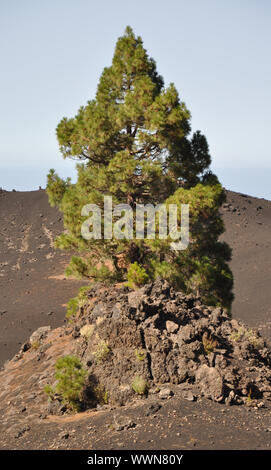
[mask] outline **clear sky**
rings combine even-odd
[[[132,2],[120,0],[0,0],[0,37],[1,59],[0,88],[0,188],[26,190],[45,186],[47,170],[53,167],[63,176],[74,175],[74,163],[62,159],[55,136],[55,129],[62,116],[73,117],[81,105],[94,97],[98,80],[104,66],[110,65],[116,40],[122,35],[126,26],[131,25],[137,35],[142,37],[149,54],[156,60],[159,73],[163,76],[166,84],[173,82],[192,114],[192,128],[201,130],[207,136],[213,160],[212,167],[227,188],[271,200],[271,64],[270,57],[271,35],[271,0],[139,0]]]

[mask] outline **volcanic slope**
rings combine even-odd
[[[40,326],[49,325],[53,328],[62,325],[65,314],[65,306],[68,300],[76,294],[80,286],[87,283],[73,279],[66,279],[63,272],[72,254],[54,249],[53,240],[63,229],[62,216],[56,208],[50,208],[45,190],[26,192],[0,192],[0,337],[0,365],[13,356],[33,331]],[[271,289],[269,288],[271,280],[271,202],[227,190],[227,200],[222,209],[226,230],[222,238],[229,243],[233,251],[231,265],[235,281],[234,290],[233,317],[243,321],[250,326],[258,327],[266,340],[271,341]]]

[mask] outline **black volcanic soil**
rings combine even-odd
[[[41,420],[28,426],[17,425],[10,429],[8,433],[3,433],[1,438],[0,449],[34,449],[111,450],[203,450],[270,450],[271,442],[270,409],[257,409],[240,406],[229,407],[204,399],[197,402],[189,402],[177,393],[172,398],[162,401],[151,399],[139,401],[132,406],[124,406],[117,410],[112,409],[106,410],[85,412],[75,416],[61,417],[57,416]],[[158,403],[162,407],[154,413]]]
[[[222,238],[233,248],[231,266],[234,276],[234,289],[235,299],[233,303],[232,313],[234,318],[242,320],[250,326],[258,327],[262,334],[270,343],[271,337],[271,240],[270,234],[271,232],[271,202],[264,199],[254,198],[243,194],[227,191],[227,202],[223,208],[223,215],[226,231]]]
[[[67,280],[63,275],[65,267],[70,258],[70,254],[53,249],[53,240],[55,236],[62,232],[63,225],[61,214],[55,209],[50,207],[44,190],[30,192],[0,192],[0,344],[0,366],[6,360],[12,357],[31,333],[40,326],[49,324],[53,327],[62,324],[65,313],[65,303],[76,294],[83,282],[76,280]]]
[[[7,449],[63,448],[78,449],[227,449],[266,449],[270,447],[271,424],[269,407],[227,406],[202,398],[194,402],[188,402],[177,389],[172,398],[161,401],[162,407],[156,411],[150,410],[151,403],[157,404],[156,397],[117,409],[85,412],[73,417],[59,416],[29,421],[29,426],[21,425],[20,417],[25,413],[24,406],[19,410],[13,397],[0,421],[7,421],[14,416],[17,423],[8,435],[2,434],[0,448]],[[67,301],[76,294],[83,281],[65,279],[63,272],[71,254],[54,250],[52,243],[53,238],[62,231],[62,218],[57,210],[49,206],[46,193],[41,190],[30,192],[0,192],[0,365],[17,353],[20,347],[39,326],[49,325],[53,328],[62,325]],[[226,228],[223,238],[232,246],[233,254],[231,265],[235,279],[233,317],[243,321],[249,326],[258,327],[266,340],[271,341],[271,317],[270,260],[271,202],[227,191],[227,201],[222,210]],[[25,406],[31,410],[32,390],[29,382],[29,402]],[[122,430],[116,430],[115,422],[125,423]],[[132,426],[126,425],[127,419],[132,421]],[[38,369],[40,363],[33,361]]]

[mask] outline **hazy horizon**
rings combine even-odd
[[[271,192],[269,188],[269,182],[271,179],[271,169],[255,169],[233,168],[215,168],[212,166],[213,171],[217,174],[222,185],[228,190],[245,194],[254,197],[266,199],[271,201]],[[40,186],[45,190],[46,182],[47,168],[42,169],[32,168],[25,169],[22,168],[14,173],[14,169],[5,169],[4,174],[8,180],[13,182],[5,185],[0,184],[0,188],[10,191],[14,189],[17,191],[29,191],[38,190]],[[59,172],[62,177],[72,177],[72,182],[75,182],[76,178],[76,172],[71,165],[67,165],[67,168],[62,168],[63,172]],[[253,188],[253,192],[248,189]]]
[[[117,38],[122,35],[126,26],[131,25],[136,35],[140,35],[150,56],[156,60],[158,72],[163,76],[167,86],[172,81],[192,115],[192,130],[200,129],[207,137],[212,158],[212,168],[226,188],[271,200],[270,178],[271,174],[271,163],[269,141],[271,118],[271,89],[270,85],[271,65],[268,59],[271,40],[271,4],[266,0],[230,0],[226,2],[214,0],[192,0],[188,3],[180,0],[137,2],[137,8],[123,0],[92,2],[85,0],[49,0],[45,3],[28,0],[0,3],[0,32],[2,51],[2,69],[0,77],[0,122],[1,128],[0,151],[0,187],[9,190],[33,190],[45,186],[47,170],[54,167],[62,177],[71,176],[75,179],[75,161],[63,161],[56,142],[55,129],[62,116],[73,117],[79,108],[94,97],[99,77],[104,67],[110,65]]]

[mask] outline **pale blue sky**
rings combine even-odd
[[[39,185],[45,186],[47,169],[54,167],[63,176],[74,175],[74,162],[63,161],[59,151],[55,135],[55,127],[63,116],[72,117],[81,105],[94,96],[98,80],[104,66],[110,65],[116,41],[128,24],[132,26],[136,34],[141,35],[149,54],[156,60],[159,73],[164,77],[166,84],[173,82],[192,114],[192,130],[200,129],[208,139],[213,161],[212,167],[227,188],[257,196],[271,199],[271,153],[270,149],[271,105],[271,65],[270,56],[271,34],[271,0],[138,0],[132,3],[125,0],[0,0],[0,38],[1,58],[0,93],[0,188],[22,190],[37,189]]]

